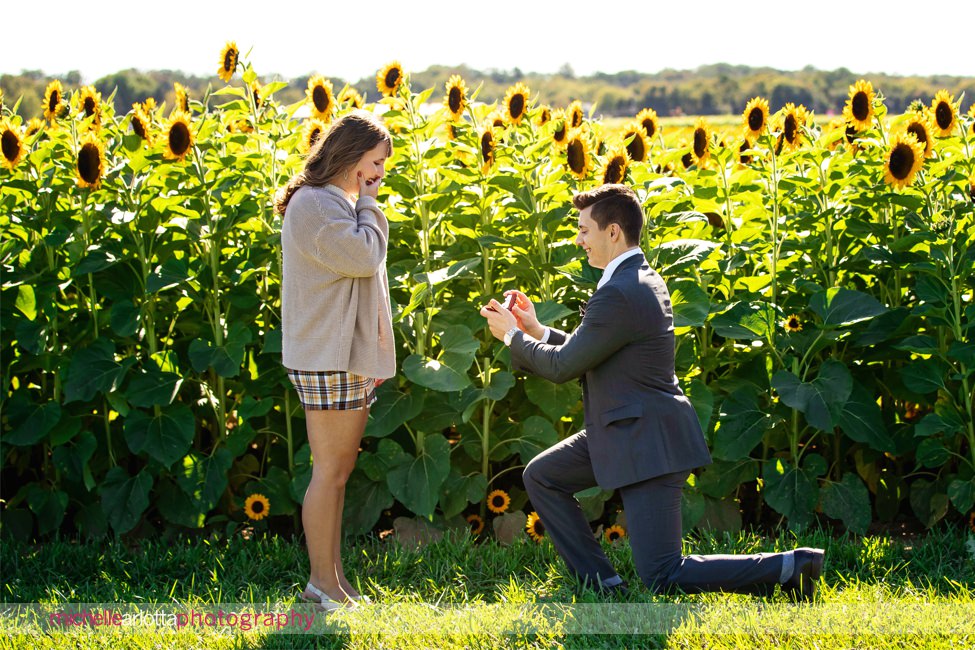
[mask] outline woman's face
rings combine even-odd
[[[379,182],[383,177],[385,173],[385,163],[387,159],[388,145],[384,142],[380,142],[378,145],[366,153],[353,168],[349,174],[350,183],[355,186],[355,191],[359,190],[358,177],[360,173],[368,185],[372,185]]]

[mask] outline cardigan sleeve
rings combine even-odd
[[[354,210],[338,197],[325,193],[310,193],[297,208],[296,215],[307,228],[296,228],[297,244],[327,268],[335,273],[349,277],[370,277],[376,274],[385,263],[388,241],[388,225],[375,199],[368,197],[360,198]],[[306,208],[310,209],[319,216],[310,219]]]

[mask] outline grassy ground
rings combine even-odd
[[[50,611],[67,611],[83,602],[121,611],[156,610],[189,618],[189,612],[250,612],[312,612],[296,598],[307,577],[307,560],[302,543],[277,537],[222,540],[141,540],[135,544],[91,544],[57,541],[34,547],[6,541],[0,548],[5,614],[0,617],[0,648],[400,648],[404,647],[457,648],[644,648],[975,648],[975,545],[964,531],[944,529],[910,540],[881,537],[832,538],[822,532],[766,538],[754,535],[688,538],[686,552],[709,553],[776,551],[801,545],[827,548],[827,562],[818,600],[814,605],[792,605],[779,594],[766,599],[724,594],[654,596],[640,585],[625,541],[606,549],[632,590],[626,598],[609,602],[590,592],[577,593],[550,543],[521,542],[509,547],[462,538],[446,539],[418,550],[405,549],[392,541],[360,540],[348,553],[345,567],[376,604],[316,620],[308,634],[233,631],[207,624],[204,617],[176,632],[170,627],[50,629],[45,633],[31,633],[10,614],[11,603],[42,603]]]

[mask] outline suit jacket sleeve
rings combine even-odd
[[[616,287],[609,285],[594,293],[587,306],[586,313],[579,327],[570,336],[553,329],[551,340],[564,339],[559,344],[544,344],[528,337],[520,332],[512,339],[511,352],[512,365],[515,369],[530,372],[556,383],[562,383],[580,376],[599,365],[606,359],[631,341],[636,329],[627,326],[625,315],[632,312],[628,309],[626,295]]]

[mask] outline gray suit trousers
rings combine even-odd
[[[661,592],[675,586],[687,593],[711,591],[746,592],[755,585],[780,583],[783,566],[782,554],[716,555],[682,555],[681,493],[689,472],[682,471],[657,477],[620,488],[626,519],[628,536],[637,573],[650,590]],[[524,483],[532,503],[560,555],[578,579],[595,586],[617,575],[594,535],[574,494],[597,485],[590,461],[586,432],[582,431],[562,441],[535,457],[524,470]]]

